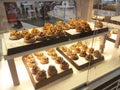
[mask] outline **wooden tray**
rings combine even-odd
[[[78,64],[73,60],[66,55],[63,51],[58,48],[56,49],[70,62],[74,67],[75,65],[75,69],[76,68],[79,70],[83,69],[89,66],[90,64],[90,66],[99,62],[103,61],[104,60],[104,56],[102,56],[93,60],[90,62],[84,59],[83,61],[81,58],[81,62],[85,62],[81,64]]]
[[[68,75],[73,73],[73,72],[72,68],[68,67],[70,68],[66,70],[63,70],[56,75],[51,77],[49,77],[51,76],[47,77],[47,79],[41,82],[37,82],[35,79],[35,76],[32,74],[30,69],[27,65],[24,59],[24,56],[22,59],[24,63],[30,77],[35,89],[41,88],[42,87],[50,83],[51,83],[56,80]]]
[[[108,28],[107,27],[105,28],[97,28],[97,30],[93,30],[88,32],[84,32],[82,33],[76,32],[76,30],[75,29],[70,31],[71,30],[66,31],[66,32],[70,39],[73,39],[71,40],[76,39],[86,37],[87,37],[98,34],[106,32],[108,32]]]
[[[47,46],[52,45],[66,41],[67,41],[70,39],[66,36],[62,36],[58,37],[54,38],[56,37],[52,38],[49,38],[43,41],[37,41],[34,43],[29,43],[31,44],[25,43],[23,38],[18,40],[9,40],[9,34],[11,33],[5,33],[4,36],[5,43],[7,51],[7,55],[13,55],[14,54],[23,52],[35,49],[40,48]]]

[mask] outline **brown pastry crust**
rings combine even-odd
[[[73,51],[76,53],[80,53],[81,51],[81,49],[79,48],[77,48]]]
[[[80,54],[81,57],[85,57],[87,55],[86,51],[81,51]]]
[[[63,61],[60,65],[60,68],[63,70],[65,70],[69,69],[69,64],[67,62]]]
[[[58,64],[60,64],[64,61],[62,57],[56,57],[58,58],[54,61]]]
[[[37,81],[45,81],[43,80],[47,79],[46,71],[44,70],[39,71],[36,75],[36,77],[35,77]]]
[[[26,34],[28,35],[25,35],[24,40],[25,43],[34,43],[36,40],[34,36],[35,35],[30,34]]]
[[[48,71],[47,71],[49,76],[53,76],[57,74],[58,73],[56,67],[52,65],[50,65],[48,69]]]
[[[83,41],[78,41],[77,44],[78,47],[81,47],[83,45],[82,42]]]
[[[83,51],[86,51],[88,47],[86,46],[88,45],[83,44],[81,48]]]
[[[78,56],[76,53],[72,53],[70,57],[72,60],[78,60],[79,57]]]
[[[38,29],[34,27],[31,32],[31,34],[35,36],[39,34],[39,30]]]
[[[21,33],[19,31],[15,30],[14,30],[10,32],[10,36],[9,39],[12,40],[17,40],[22,38]]]
[[[35,64],[32,68],[32,72],[35,76],[39,70],[40,72],[40,68],[36,65]]]
[[[41,58],[44,54],[41,52],[35,52],[34,55],[36,56],[40,56]]]
[[[94,48],[88,48],[87,51],[89,53],[93,53],[94,52]]]
[[[101,53],[97,50],[96,49],[93,53],[94,56],[98,58],[101,57]]]
[[[112,32],[113,34],[117,34],[118,32],[118,30],[113,30]]]
[[[30,34],[29,30],[25,29],[23,30],[22,31],[22,37],[25,37],[25,35]]]
[[[101,21],[97,20],[95,23],[95,27],[98,28],[102,28],[103,27],[103,23]]]
[[[66,52],[68,48],[65,46],[60,46],[60,49],[64,52]]]
[[[43,64],[48,64],[49,63],[49,59],[47,57],[43,56],[42,58],[41,56],[40,63]]]
[[[93,60],[94,59],[92,55],[90,54],[89,54],[85,56],[85,59],[89,61]]]

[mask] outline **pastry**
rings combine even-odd
[[[30,34],[26,34],[28,35],[25,35],[24,40],[25,43],[34,43],[36,40],[34,36],[35,35]]]
[[[22,31],[22,37],[25,37],[25,35],[30,34],[29,30],[25,29],[23,30]]]
[[[41,52],[35,52],[34,55],[36,56],[40,56],[41,58],[44,54]]]
[[[47,57],[43,56],[42,58],[41,56],[40,63],[43,64],[48,64],[49,63],[49,59]]]
[[[50,65],[48,69],[48,74],[49,76],[53,76],[57,74],[58,73],[56,67],[52,65]]]
[[[41,71],[37,72],[36,77],[35,77],[37,81],[41,81],[40,82],[45,80],[46,79],[47,79],[46,71],[44,70],[39,70]]]
[[[112,32],[113,34],[117,34],[118,32],[118,30],[113,30]]]
[[[66,53],[68,56],[71,56],[72,52],[73,54],[72,50],[68,49]]]
[[[10,36],[9,39],[12,40],[16,40],[21,39],[21,33],[18,31],[16,30],[14,30],[10,32]]]
[[[58,64],[60,64],[64,61],[62,57],[56,57],[58,58],[54,61]]]
[[[32,68],[33,66],[37,65],[37,63],[34,58],[28,58],[29,62],[28,61],[27,66]]]
[[[82,41],[78,41],[77,44],[78,47],[81,47],[82,45]]]
[[[78,56],[76,53],[72,53],[70,56],[71,59],[74,60],[78,60],[79,57]]]
[[[35,37],[37,41],[43,41],[47,39],[47,38],[44,34],[43,32],[39,32]]]
[[[85,57],[87,55],[86,51],[81,51],[80,54],[81,57]]]
[[[101,54],[98,50],[95,50],[93,53],[94,56],[98,58],[102,55]]]
[[[74,52],[76,53],[80,53],[81,49],[79,48],[75,48]]]
[[[37,28],[33,28],[31,32],[31,34],[35,36],[39,34],[39,30]]]
[[[103,23],[101,21],[97,20],[95,23],[95,27],[98,28],[102,28],[103,27]]]
[[[93,53],[94,52],[94,48],[88,48],[87,51],[89,53]]]
[[[111,33],[109,31],[106,35],[107,37],[111,37]]]
[[[66,52],[68,48],[65,46],[60,46],[60,49],[64,52]]]
[[[85,59],[89,61],[93,60],[94,59],[92,55],[90,54],[89,54],[85,56]]]
[[[60,64],[60,68],[63,70],[65,70],[69,69],[69,64],[65,61],[64,61]]]
[[[83,51],[86,51],[88,47],[86,46],[88,45],[83,44],[81,48]]]
[[[32,72],[35,76],[39,70],[40,72],[40,68],[36,65],[35,64],[32,68]]]

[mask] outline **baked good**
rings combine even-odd
[[[38,29],[34,27],[31,32],[31,34],[35,36],[39,34],[39,30]]]
[[[87,51],[89,53],[93,53],[94,52],[94,48],[88,48]]]
[[[81,57],[85,57],[87,55],[86,51],[81,51],[80,54]]]
[[[78,47],[81,47],[83,45],[82,42],[83,41],[78,41],[77,44]]]
[[[45,56],[42,56],[40,60],[40,63],[43,64],[48,64],[49,63],[49,59]]]
[[[56,67],[52,65],[50,65],[47,71],[49,76],[53,76],[57,74],[58,73]]]
[[[35,35],[30,34],[26,34],[28,35],[25,35],[24,40],[25,43],[34,43],[36,40],[34,36]]]
[[[45,70],[41,70],[37,72],[36,77],[35,77],[37,81],[41,81],[40,82],[45,80],[46,79],[47,79],[46,71]]]
[[[95,27],[98,28],[102,28],[103,27],[103,23],[101,21],[97,20],[95,23]]]
[[[64,52],[66,52],[68,48],[65,46],[60,46],[60,49]]]
[[[75,48],[74,52],[76,53],[80,53],[81,49],[79,48]]]
[[[86,51],[88,47],[86,46],[88,45],[83,44],[81,48],[83,51]]]
[[[27,66],[32,68],[33,66],[37,65],[37,63],[34,58],[26,58],[30,61],[27,63]]]
[[[66,53],[68,56],[71,56],[72,52],[73,54],[72,50],[68,49]]]
[[[101,53],[97,50],[96,49],[93,53],[94,56],[98,58],[101,57]]]
[[[90,61],[94,59],[92,55],[91,54],[87,54],[85,57],[86,60]]]
[[[109,31],[106,35],[107,37],[111,37],[111,33]]]
[[[112,32],[113,34],[117,34],[118,32],[118,30],[113,30]]]
[[[78,60],[79,57],[78,56],[76,53],[72,53],[70,56],[71,59],[74,60]]]
[[[32,72],[35,76],[39,70],[40,72],[40,68],[36,65],[35,64],[32,68]]]
[[[60,64],[64,61],[62,57],[57,57],[55,61],[57,64]]]
[[[40,56],[41,58],[44,54],[41,52],[35,52],[34,55],[36,56]]]
[[[26,36],[24,35],[30,34],[29,30],[25,29],[21,31],[23,32],[21,33],[23,38],[24,37]]]
[[[60,64],[60,68],[63,70],[65,70],[69,69],[69,64],[65,61],[64,61]]]
[[[39,32],[35,37],[37,41],[43,41],[47,39],[47,38],[43,32]]]
[[[17,40],[22,38],[20,37],[22,37],[20,32],[16,30],[12,30],[10,33],[10,35],[9,39],[12,40]]]
[[[56,60],[58,56],[56,53],[52,53],[54,54],[51,54],[51,58],[54,60]]]

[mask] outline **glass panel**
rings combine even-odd
[[[105,47],[104,50],[103,54],[104,58],[104,61],[100,62],[100,63],[93,66],[94,67],[89,68],[88,81],[88,83],[93,81],[109,73],[110,72],[115,70],[120,67],[120,57],[119,40],[120,38],[118,38],[119,36],[119,22],[120,22],[118,18],[119,16],[119,14],[117,13],[119,9],[119,0],[94,0],[93,13],[92,21],[96,22],[96,21],[100,20],[99,21],[103,23],[103,25],[108,27],[109,31],[106,35]],[[94,40],[94,44],[100,45],[96,43],[100,43],[102,39],[102,37],[98,37],[100,38],[94,38],[97,40]],[[115,32],[117,33],[114,33]]]

